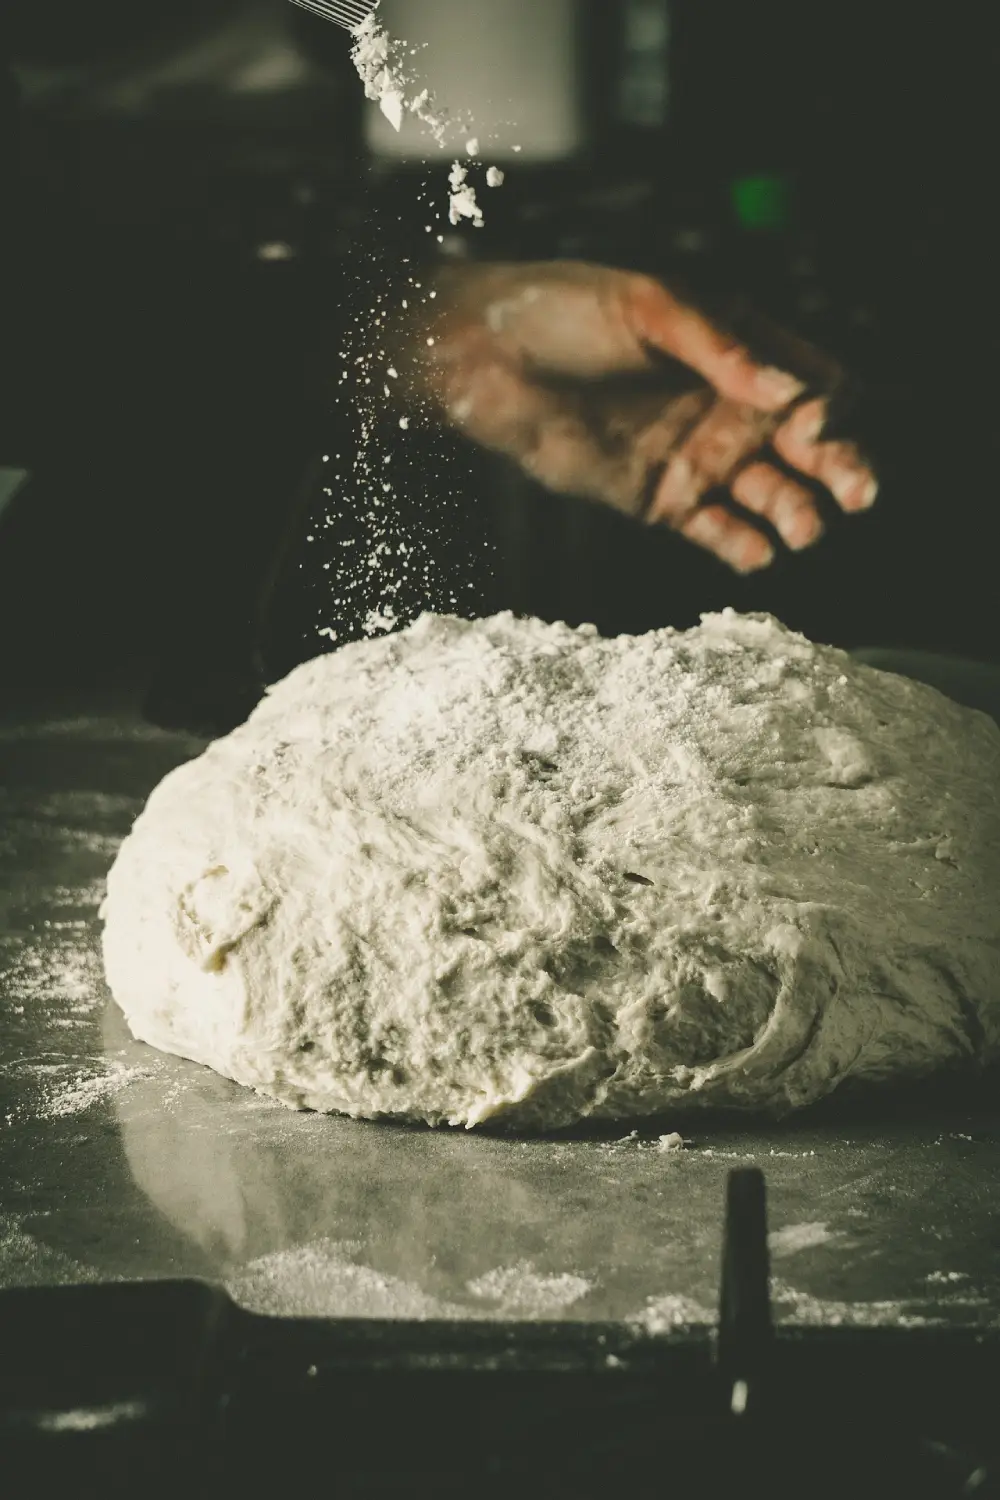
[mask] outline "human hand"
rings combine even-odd
[[[763,519],[796,552],[818,540],[824,529],[814,491],[802,479],[827,488],[845,513],[866,510],[876,498],[876,480],[852,443],[822,440],[829,399],[844,380],[838,367],[810,346],[770,328],[766,331],[783,367],[762,363],[741,343],[651,277],[581,262],[446,267],[435,280],[434,319],[414,345],[418,387],[444,417],[476,442],[510,457],[546,488],[603,502],[646,522],[666,524],[742,573],[767,566],[775,548],[754,522]],[[718,502],[719,490],[726,490],[739,511]]]

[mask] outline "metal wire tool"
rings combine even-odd
[[[292,0],[292,2],[324,19],[329,20],[349,31],[355,31],[375,9],[377,0]]]

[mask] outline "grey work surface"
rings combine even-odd
[[[150,729],[132,710],[0,724],[0,1287],[100,1280],[194,1276],[221,1282],[248,1309],[285,1314],[427,1318],[633,1320],[653,1332],[714,1319],[725,1177],[734,1164],[762,1166],[768,1179],[776,1315],[786,1323],[937,1323],[1000,1327],[1000,1110],[981,1084],[884,1108],[771,1126],[698,1124],[681,1152],[658,1149],[669,1119],[622,1141],[618,1132],[526,1141],[297,1114],[196,1066],[135,1043],[102,984],[97,909],[113,852],[154,784],[202,742]]]

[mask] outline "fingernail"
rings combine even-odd
[[[803,392],[806,387],[798,379],[774,367],[764,367],[758,372],[756,380],[757,387],[762,397],[779,405],[784,405],[793,400]]]
[[[843,471],[830,478],[830,490],[840,506],[845,509],[852,509],[856,507],[858,492],[858,482],[856,474],[849,471]]]
[[[654,523],[677,516],[692,504],[693,469],[687,459],[678,453],[669,462],[646,515],[647,522]]]
[[[861,481],[855,473],[847,471],[835,477],[831,482],[831,490],[835,498],[843,509],[851,511],[865,510],[872,506],[878,493],[878,483],[871,475]]]
[[[818,441],[822,435],[828,416],[828,411],[825,402],[818,402],[812,414],[807,418],[803,418],[800,429],[801,442],[813,443]]]
[[[765,541],[763,548],[755,548],[750,557],[746,556],[745,548],[740,548],[731,555],[730,564],[740,575],[747,575],[768,567],[774,559],[775,553],[773,546]]]
[[[792,538],[786,538],[786,542],[790,549],[797,552],[808,549],[820,541],[824,534],[825,529],[820,518],[816,515]]]

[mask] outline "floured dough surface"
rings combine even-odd
[[[157,786],[109,872],[103,948],[109,984],[135,1035],[298,1107],[471,1126],[489,1120],[525,1130],[702,1105],[779,1112],[819,1099],[845,1080],[900,1080],[1000,1055],[1000,729],[926,687],[813,645],[768,617],[723,612],[694,629],[615,638],[504,614],[475,623],[429,614],[396,636],[356,643],[298,668],[270,692],[248,721]]]

